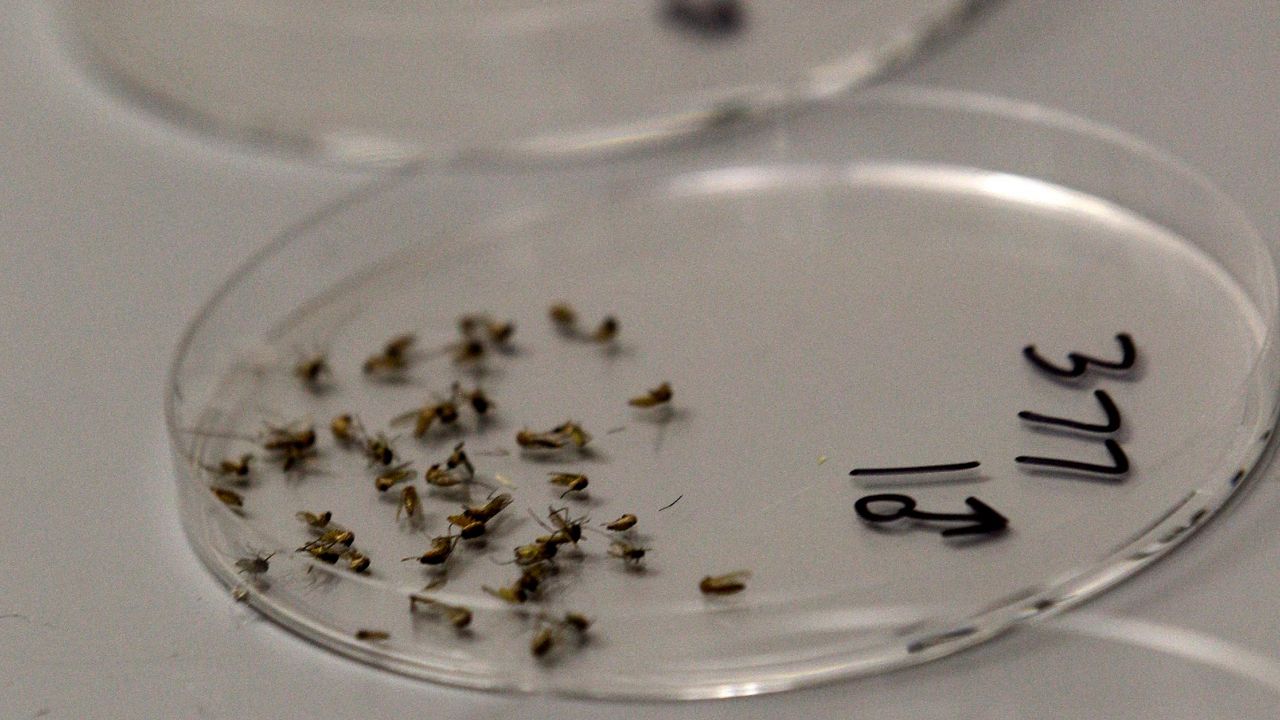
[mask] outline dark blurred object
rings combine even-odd
[[[664,16],[670,22],[708,37],[722,37],[735,34],[743,28],[745,12],[742,0],[666,0]]]

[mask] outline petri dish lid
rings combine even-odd
[[[1084,601],[1156,561],[1203,526],[1253,477],[1276,421],[1277,271],[1270,249],[1232,202],[1181,163],[1120,133],[1038,107],[967,95],[883,87],[787,118],[781,124],[664,155],[556,168],[401,172],[331,206],[277,238],[233,277],[190,327],[173,366],[168,405],[183,521],[199,557],[250,606],[320,645],[378,666],[459,686],[607,697],[700,698],[757,694],[887,670],[947,655]],[[560,520],[584,519],[580,543],[565,543],[528,601],[514,605],[485,591],[516,586],[515,548],[551,534]],[[379,493],[379,454],[362,441],[346,447],[328,432],[330,417],[355,412],[372,439],[381,431],[414,473]],[[297,512],[330,512],[372,567],[354,573],[345,545],[328,560],[299,551],[320,534],[297,519]],[[413,562],[468,522],[454,517],[502,492],[513,500],[478,539],[445,541],[452,553],[442,565]],[[294,458],[263,450],[272,426],[316,424],[319,451]],[[391,337],[414,332],[413,361],[382,378],[362,370]],[[517,325],[508,347],[479,332],[476,347],[460,340],[458,318],[472,312]],[[425,469],[445,462],[462,441],[476,475],[450,489],[425,481]],[[449,424],[434,409],[422,438],[414,437],[416,410],[457,400],[461,419]],[[581,321],[557,330],[547,308],[568,300]],[[629,406],[666,380],[674,397],[659,407]],[[329,371],[311,388],[297,372],[320,353]],[[495,404],[483,419],[463,401],[479,386]],[[594,437],[580,452],[560,425],[570,418]],[[257,456],[247,478],[220,467],[248,452]],[[588,475],[587,492],[568,492],[556,473]],[[466,606],[473,620],[464,633],[452,628],[450,609]],[[402,488],[414,487],[423,516],[406,517]],[[601,526],[630,512],[639,523],[621,535]],[[522,448],[520,430],[539,434],[554,449]],[[539,660],[530,647],[544,630],[553,650]],[[606,343],[597,334],[610,314],[621,329]],[[738,593],[728,581],[703,580],[749,570]],[[565,615],[579,612],[595,622],[582,634]]]
[[[241,0],[183,3],[126,0],[70,3],[68,19],[87,64],[115,88],[179,123],[344,164],[394,164],[422,157],[436,160],[477,155],[536,157],[628,149],[726,124],[763,110],[827,96],[866,81],[918,52],[928,41],[957,26],[979,3],[972,0],[841,0],[472,0],[463,4],[425,0],[371,3],[286,1],[266,4]]]

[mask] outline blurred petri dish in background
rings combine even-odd
[[[1270,439],[1277,406],[1277,279],[1272,253],[1237,207],[1184,165],[1122,134],[1038,107],[966,95],[881,87],[673,154],[539,168],[398,172],[285,232],[233,277],[190,327],[173,367],[168,406],[183,520],[198,555],[257,610],[317,643],[384,668],[466,687],[629,698],[710,698],[771,692],[902,667],[950,654],[1087,600],[1157,560],[1208,522],[1249,479]],[[461,637],[432,613],[411,612],[409,597],[440,576],[414,561],[466,502],[423,485],[421,470],[443,460],[463,440],[482,481],[472,503],[504,491],[515,500],[481,542],[460,542],[433,599],[473,610],[472,630]],[[513,581],[512,548],[541,534],[551,505],[591,524],[578,549],[565,548],[543,600],[513,607],[483,591]],[[329,438],[327,419],[349,411],[393,437],[425,505],[422,527],[397,518],[396,493],[377,493],[369,461]],[[285,473],[261,456],[235,510],[216,500],[209,487],[241,487],[216,472],[220,460],[257,452],[267,424],[314,422],[323,435],[305,473]],[[404,412],[448,398],[452,382],[482,386],[496,404],[492,420],[434,429],[419,441],[393,423]],[[313,536],[294,514],[330,510],[374,564],[363,575],[294,552]],[[468,366],[453,363],[459,316],[476,311],[517,322],[513,349]],[[539,459],[516,447],[517,430],[550,428],[572,418],[594,435],[589,451]],[[414,332],[423,355],[393,383],[369,381],[360,365],[392,335]],[[588,642],[572,642],[548,664],[529,657],[530,638],[566,611],[594,619]],[[559,299],[573,303],[588,329],[611,313],[621,321],[617,340],[603,345],[555,332],[546,312]],[[628,512],[640,516],[631,541],[649,550],[640,569],[610,555],[602,523]],[[307,391],[293,370],[315,352],[325,354],[333,373],[323,392]],[[750,569],[745,591],[726,598],[699,592],[702,577]],[[670,411],[654,413],[626,401],[665,380],[675,389]],[[590,494],[563,498],[548,472],[586,473]],[[874,472],[877,468],[974,463],[951,473]],[[269,573],[247,573],[243,561],[271,554]],[[356,638],[360,628],[389,632],[385,642]]]
[[[71,2],[66,15],[86,64],[118,91],[174,120],[207,131],[339,163],[395,165],[414,158],[496,157],[505,159],[616,152],[723,126],[768,110],[829,96],[873,78],[961,23],[981,3],[970,0],[840,0],[514,0],[342,2],[215,0],[199,3],[122,0],[118,2]],[[738,9],[717,15],[716,5]],[[672,5],[695,8],[673,13]]]

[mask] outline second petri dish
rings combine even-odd
[[[87,62],[115,87],[152,109],[202,129],[327,160],[355,164],[394,164],[423,157],[435,160],[482,155],[508,159],[616,151],[724,125],[756,112],[827,96],[866,81],[917,52],[930,39],[960,23],[978,3],[971,0],[839,0],[512,0],[341,2],[216,0],[198,3],[123,0],[111,3],[71,2],[66,17]]]
[[[763,693],[922,662],[991,638],[1017,623],[1073,606],[1153,562],[1211,518],[1245,482],[1269,439],[1275,415],[1277,287],[1271,252],[1232,204],[1182,165],[1118,133],[1039,109],[991,99],[886,89],[790,118],[781,126],[660,158],[516,173],[454,172],[398,176],[332,207],[282,237],[236,276],[193,326],[174,366],[169,409],[184,520],[200,557],[255,608],[318,643],[381,667],[462,686],[611,697],[700,698]],[[412,473],[380,493],[381,459],[329,436],[329,419],[355,412],[372,438],[383,431]],[[561,544],[524,602],[511,602],[523,570],[513,552],[581,517],[581,541]],[[299,550],[321,534],[297,517],[328,511],[372,565],[357,573],[346,545],[327,560]],[[271,429],[315,424],[320,440],[291,468],[270,452]],[[405,367],[380,378],[361,367],[402,332],[416,337]],[[463,442],[476,474],[448,489],[423,477]],[[505,493],[512,501],[479,538],[461,540],[467,511]],[[508,347],[475,326],[476,348],[459,333],[459,317],[479,313],[517,327]],[[434,418],[421,439],[413,437],[414,412],[454,399],[462,419]],[[627,404],[666,381],[674,397],[655,409]],[[321,353],[330,372],[310,389],[296,371]],[[579,317],[568,333],[547,315],[555,302],[569,301]],[[219,466],[248,452],[258,455],[246,481]],[[494,402],[483,421],[466,403],[477,386]],[[414,562],[434,547],[444,537],[450,559],[437,565]],[[589,477],[584,493],[551,482],[558,473]],[[421,520],[404,518],[404,487],[421,499]],[[549,433],[556,448],[531,448],[522,430]],[[561,425],[569,419],[593,436],[583,449]],[[627,513],[639,519],[625,534],[601,526]],[[472,613],[465,632],[449,624],[461,606]],[[619,320],[616,337],[597,337],[608,315]],[[565,613],[594,621],[583,634]]]

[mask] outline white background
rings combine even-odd
[[[708,703],[635,706],[500,696],[445,689],[374,670],[321,651],[237,606],[192,555],[179,528],[161,406],[164,374],[181,330],[222,279],[268,238],[306,213],[368,181],[369,175],[249,152],[169,126],[107,96],[82,78],[55,42],[48,11],[16,0],[0,0],[0,333],[0,636],[0,718],[693,717],[774,716],[912,718],[1280,717],[1280,488],[1269,471],[1234,509],[1161,564],[1067,617],[923,669],[766,698]],[[898,75],[895,81],[976,90],[1039,102],[1128,130],[1190,161],[1246,209],[1270,243],[1280,237],[1280,123],[1280,4],[1270,0],[1200,2],[1007,0],[965,33]]]

